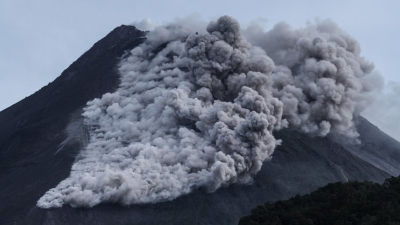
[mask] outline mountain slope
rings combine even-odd
[[[400,143],[391,139],[363,118],[358,119],[357,126],[361,136],[361,145],[349,144],[337,137],[314,137],[292,130],[284,130],[274,133],[276,137],[283,140],[283,144],[276,149],[272,160],[265,162],[263,168],[257,175],[252,185],[236,185],[221,189],[211,195],[200,190],[170,202],[124,207],[112,204],[103,204],[90,209],[64,207],[60,209],[44,210],[36,207],[36,201],[48,190],[67,177],[77,152],[87,143],[88,135],[80,115],[82,107],[90,100],[116,88],[119,81],[117,66],[119,59],[125,51],[131,49],[141,43],[145,34],[131,26],[122,26],[117,28],[97,43],[61,74],[56,80],[29,97],[21,101],[0,113],[0,171],[0,214],[0,224],[158,224],[162,223],[173,224],[236,224],[241,216],[248,213],[255,205],[265,202],[288,198],[296,194],[308,193],[330,182],[353,180],[381,182],[392,174],[386,167],[379,166],[387,161],[382,154],[380,165],[374,165],[374,161],[365,156],[364,152],[378,156],[382,149],[392,156],[392,161],[386,163],[393,167],[393,173],[400,169],[395,162],[400,162]]]
[[[69,144],[64,147],[64,151],[54,154],[61,143],[67,138],[66,127],[73,117],[79,116],[81,108],[85,106],[87,101],[96,97],[100,97],[103,93],[112,91],[117,87],[119,82],[117,68],[119,58],[125,50],[130,49],[142,42],[144,33],[132,27],[120,26],[94,45],[91,49],[82,55],[78,60],[73,63],[54,81],[27,98],[0,112],[0,163],[0,201],[4,203],[0,210],[1,216],[19,207],[25,214],[27,209],[22,209],[24,205],[34,206],[37,200],[45,190],[54,186],[63,179],[67,177],[77,151],[81,143],[71,140]],[[2,216],[0,220],[7,219]]]

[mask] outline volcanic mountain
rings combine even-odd
[[[400,143],[384,133],[360,115],[354,119],[361,143],[355,143],[337,135],[330,135],[323,137],[303,133],[295,129],[282,129],[274,132],[274,136],[283,141],[275,150],[272,158],[265,162],[251,184],[233,184],[210,193],[200,188],[191,193],[166,202],[125,206],[119,204],[105,203],[89,208],[74,208],[68,205],[54,209],[43,209],[36,206],[37,202],[46,192],[68,177],[71,171],[71,167],[79,153],[89,142],[89,128],[84,125],[82,114],[87,102],[117,89],[120,82],[118,67],[120,60],[126,53],[146,40],[146,34],[132,26],[123,25],[115,29],[97,43],[72,64],[55,80],[32,95],[0,112],[0,202],[0,224],[237,224],[240,217],[249,213],[252,208],[261,203],[289,198],[297,194],[305,194],[331,182],[354,180],[380,182],[391,176],[397,176],[400,172]]]

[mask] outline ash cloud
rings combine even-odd
[[[266,32],[255,27],[242,33],[239,23],[229,16],[224,16],[204,26],[202,22],[179,20],[164,26],[158,26],[148,33],[146,42],[132,50],[129,56],[120,62],[121,83],[116,93],[107,93],[101,98],[89,102],[84,110],[85,123],[94,127],[89,145],[83,150],[73,166],[70,176],[56,187],[48,191],[36,204],[42,208],[55,208],[64,205],[91,207],[102,202],[118,202],[126,205],[167,201],[201,188],[211,192],[234,183],[250,183],[265,161],[270,158],[280,141],[274,138],[272,131],[288,127],[312,134],[324,136],[333,131],[353,137],[357,136],[352,120],[354,115],[362,110],[373,89],[365,80],[372,75],[373,65],[360,56],[360,49],[356,41],[328,20],[295,31],[283,22]]]
[[[290,127],[296,127],[305,132],[323,136],[327,135],[331,131],[341,133],[351,137],[357,137],[358,133],[354,128],[353,120],[354,114],[360,113],[372,99],[370,93],[375,88],[365,80],[380,79],[379,75],[371,72],[375,66],[360,55],[361,50],[356,40],[343,31],[333,22],[328,19],[302,29],[293,30],[287,23],[280,23],[274,26],[272,30],[266,32],[253,28],[248,32],[251,43],[262,47],[272,59],[277,67],[273,74],[273,95],[281,100],[284,105],[283,118],[287,119]]]
[[[131,24],[132,25],[134,26],[138,29],[144,31],[153,31],[159,24],[155,21],[154,21],[149,18],[146,18],[140,21],[136,21]]]

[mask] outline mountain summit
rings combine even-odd
[[[282,140],[282,144],[277,146],[271,158],[264,163],[251,184],[234,183],[228,187],[223,187],[210,194],[201,188],[173,200],[159,203],[135,204],[128,207],[117,204],[105,203],[89,208],[74,208],[68,205],[55,209],[46,210],[36,206],[38,200],[47,192],[69,176],[73,163],[79,160],[79,152],[89,144],[90,128],[85,125],[81,115],[87,102],[117,89],[120,82],[118,67],[121,60],[129,51],[146,41],[146,33],[138,30],[132,26],[120,26],[98,42],[62,73],[57,79],[34,94],[0,112],[0,123],[3,127],[0,131],[0,198],[2,203],[0,207],[0,224],[196,224],[237,224],[240,217],[248,213],[255,206],[264,202],[290,198],[297,194],[306,194],[330,182],[354,180],[380,182],[389,177],[400,173],[400,143],[385,134],[361,116],[354,119],[361,144],[350,141],[345,136],[329,135],[322,137],[301,132],[296,129],[283,129],[273,132],[276,139]],[[222,93],[213,93],[215,98]],[[232,40],[232,45],[238,44]]]

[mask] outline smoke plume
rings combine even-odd
[[[70,176],[56,187],[48,191],[36,204],[43,208],[52,208],[64,205],[91,207],[102,202],[118,202],[126,205],[167,201],[201,188],[211,192],[234,183],[250,183],[254,175],[261,169],[263,162],[270,158],[275,148],[281,142],[273,137],[273,131],[288,127],[312,134],[324,136],[333,131],[353,137],[358,136],[351,119],[364,108],[373,88],[365,82],[366,77],[372,76],[373,65],[360,56],[360,49],[356,41],[330,21],[324,21],[295,31],[283,23],[276,25],[272,30],[265,32],[261,29],[241,30],[239,23],[229,16],[224,16],[215,21],[210,22],[207,27],[193,26],[188,23],[177,21],[165,26],[158,26],[148,33],[146,42],[135,48],[120,63],[121,84],[115,93],[107,93],[101,98],[88,102],[83,114],[86,124],[94,127],[89,145],[80,154],[73,166]]]
[[[326,20],[302,29],[294,30],[284,23],[277,24],[272,30],[263,33],[258,29],[253,29],[249,39],[254,44],[262,47],[273,60],[277,67],[273,75],[273,95],[281,100],[284,105],[283,118],[287,119],[290,125],[308,133],[314,133],[325,137],[331,130],[354,137],[358,136],[353,123],[353,115],[362,111],[370,100],[371,96],[365,93],[372,91],[369,84],[363,81],[372,76],[380,76],[370,72],[374,69],[374,65],[360,56],[360,48],[357,42],[331,21]]]

